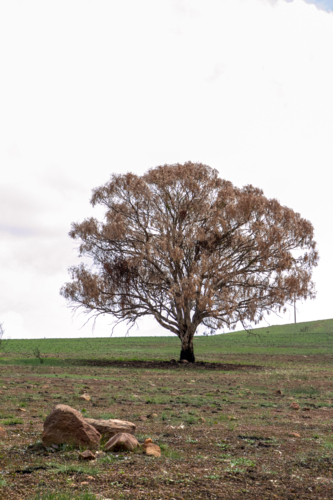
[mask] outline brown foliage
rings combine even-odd
[[[91,218],[72,225],[70,237],[80,240],[80,255],[94,258],[95,274],[82,265],[70,269],[72,281],[62,287],[61,294],[75,306],[96,314],[112,314],[118,322],[127,321],[131,326],[140,317],[152,315],[160,325],[179,336],[182,341],[182,357],[193,362],[193,337],[199,325],[204,325],[212,330],[235,325],[237,321],[258,323],[265,313],[280,310],[294,299],[314,298],[315,292],[311,277],[313,266],[317,265],[318,257],[313,239],[313,225],[289,208],[284,207],[276,199],[267,199],[261,190],[250,185],[240,189],[218,177],[218,172],[205,165],[188,162],[183,165],[179,164],[159,166],[140,176],[130,173],[112,176],[110,182],[94,190],[91,203],[104,205],[106,211],[104,222]]]

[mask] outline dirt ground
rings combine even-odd
[[[0,499],[50,499],[54,498],[103,499],[328,499],[333,498],[333,388],[332,357],[293,356],[289,358],[256,356],[256,367],[224,363],[219,368],[200,365],[183,365],[176,363],[142,364],[126,362],[112,363],[83,362],[63,368],[48,366],[0,366],[0,424],[7,432],[7,437],[0,439]],[[43,421],[47,415],[58,403],[67,404],[81,411],[84,416],[95,418],[118,418],[134,422],[137,427],[136,436],[140,442],[149,437],[162,448],[162,458],[155,458],[139,453],[103,453],[103,445],[96,461],[85,463],[78,461],[78,450],[65,445],[53,452],[44,449],[40,443]],[[91,401],[83,402],[78,398],[83,391],[91,395]],[[240,359],[253,365],[253,357]],[[289,406],[296,401],[300,409],[293,409]]]

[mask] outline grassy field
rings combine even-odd
[[[160,500],[197,500],[216,499],[241,500],[303,499],[330,500],[333,496],[333,353],[332,349],[333,319],[316,322],[265,328],[251,333],[238,332],[211,337],[198,337],[195,342],[196,359],[217,363],[213,367],[162,362],[179,356],[180,345],[177,338],[113,338],[5,341],[0,352],[0,428],[0,476],[0,500]],[[149,437],[162,448],[161,458],[148,457],[139,452],[127,453],[104,453],[102,444],[95,461],[86,463],[79,461],[78,450],[65,444],[56,449],[44,449],[40,442],[44,419],[59,402],[80,410],[83,417],[129,420],[137,425],[136,436],[140,443]],[[82,392],[90,393],[91,401],[79,400]],[[142,367],[135,365],[137,359],[146,360]],[[125,361],[115,365],[120,358]]]
[[[212,361],[219,361],[227,355],[250,355],[296,355],[333,354],[333,319],[319,321],[286,325],[271,326],[266,328],[254,329],[252,334],[242,331],[208,337],[204,336],[195,337],[194,342],[195,353],[197,360]],[[104,359],[126,359],[167,360],[179,357],[180,347],[180,340],[176,337],[134,337],[116,338],[108,337],[106,338],[47,339],[23,340],[6,340],[1,351],[0,363],[15,358],[30,363],[37,359],[36,348],[40,352],[41,358],[46,357],[45,362],[57,364],[57,359]]]

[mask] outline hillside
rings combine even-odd
[[[244,331],[234,332],[212,336],[203,336],[195,337],[194,344],[196,358],[202,360],[218,361],[227,355],[240,355],[244,354],[263,355],[314,355],[333,354],[333,319],[312,322],[272,326],[253,330],[251,335]],[[178,358],[180,349],[180,340],[176,337],[134,337],[116,338],[108,337],[105,338],[49,339],[17,340],[5,340],[0,351],[0,362],[4,363],[9,358],[20,358],[22,362],[38,358],[38,349],[42,356],[51,362],[51,358],[59,359],[88,358],[134,359],[163,359]]]

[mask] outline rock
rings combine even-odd
[[[91,449],[95,449],[99,446],[101,435],[94,427],[88,424],[82,416],[80,412],[66,405],[58,404],[45,420],[42,435],[42,442],[44,447],[48,447],[53,444],[71,444],[75,446],[85,446]]]
[[[179,361],[181,362],[180,363],[186,364],[190,363],[187,361],[189,360],[183,359]]]
[[[79,397],[80,400],[90,401],[91,400],[91,396],[87,394],[83,393],[85,394],[83,394],[80,396]]]
[[[1,427],[0,428],[0,438],[2,438],[2,439],[7,437],[7,433],[5,429]]]
[[[301,437],[300,434],[299,434],[295,432],[290,432],[289,435],[290,437],[294,437],[299,438]]]
[[[18,408],[18,411],[22,412],[26,412],[27,410],[23,408]]]
[[[161,450],[159,446],[153,443],[151,438],[149,438],[145,440],[143,444],[143,449],[144,449],[146,454],[152,456],[156,457],[160,457],[161,455]]]
[[[302,411],[310,411],[310,408],[308,407],[304,407],[303,406]]]
[[[154,419],[158,417],[158,414],[154,413],[147,415],[147,418],[152,419]]]
[[[275,394],[278,395],[283,395],[283,394],[282,390],[279,389],[275,391]]]
[[[137,418],[141,421],[147,421],[147,417],[145,416],[140,416]]]
[[[136,425],[130,422],[116,419],[103,420],[87,418],[84,418],[85,422],[92,426],[102,435],[109,439],[117,434],[122,433],[134,434],[136,429]]]
[[[96,457],[90,450],[86,450],[81,453],[79,453],[79,460],[95,460],[96,458]]]
[[[290,406],[290,408],[297,411],[300,410],[300,406],[295,402],[293,402]]]
[[[106,451],[116,451],[120,450],[127,451],[132,451],[139,446],[139,442],[137,440],[132,434],[126,433],[119,433],[110,438],[103,449]]]
[[[148,455],[156,457],[160,457],[161,455],[161,450],[159,446],[155,444],[151,443],[153,444],[149,444],[145,449],[146,456],[147,455]]]
[[[199,421],[203,423],[207,421],[206,420],[204,417],[199,417]]]

